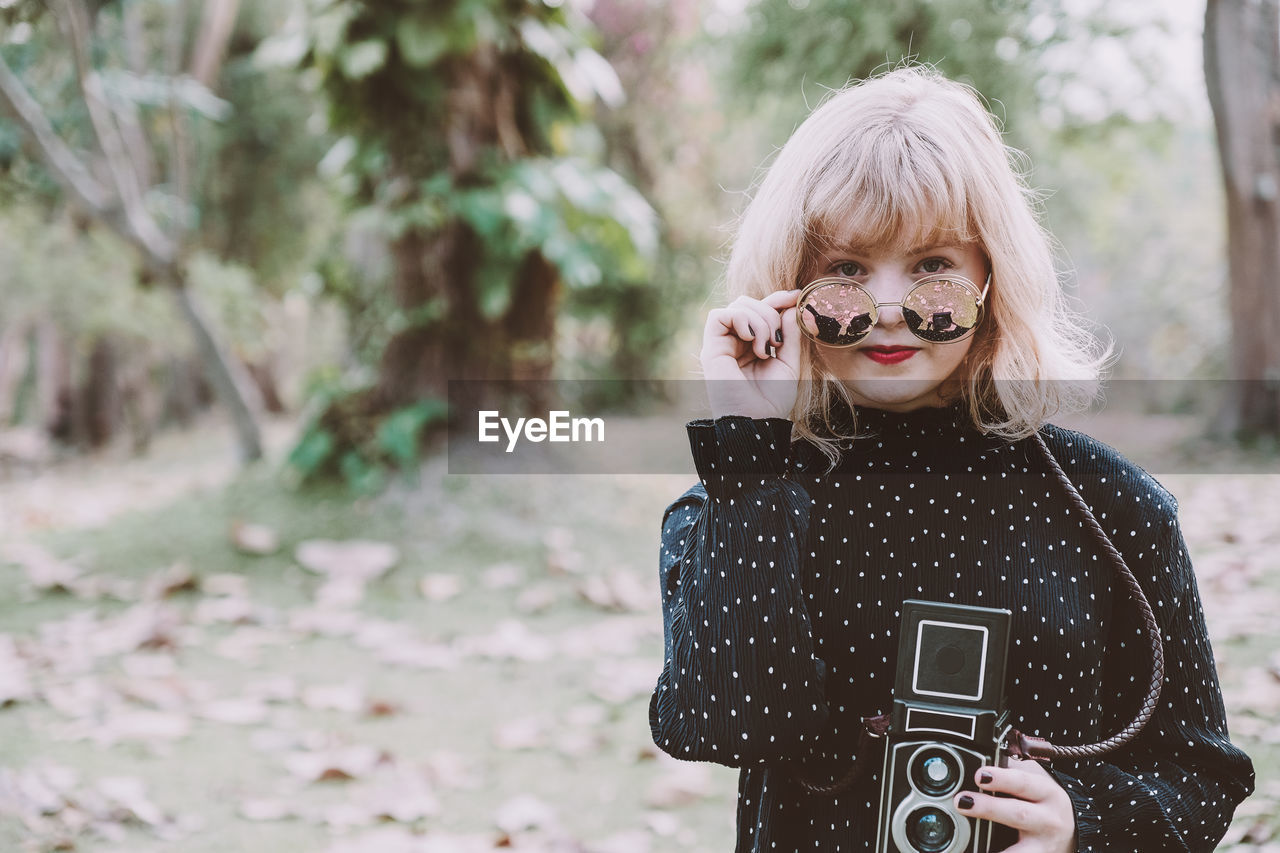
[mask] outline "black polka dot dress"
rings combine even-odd
[[[875,845],[882,749],[854,786],[834,795],[807,794],[795,777],[831,783],[855,763],[861,718],[891,710],[901,601],[910,598],[1003,608],[1013,611],[1008,690],[1012,722],[1020,730],[1063,745],[1098,742],[1128,723],[1137,712],[1150,670],[1150,649],[1132,601],[1113,577],[1113,569],[1029,440],[1013,442],[981,434],[958,407],[904,413],[858,408],[859,431],[873,434],[846,443],[840,464],[828,474],[826,459],[808,442],[791,443],[791,421],[728,416],[687,425],[700,482],[666,509],[659,561],[665,630],[665,666],[650,702],[651,732],[658,746],[675,757],[740,767],[736,851],[867,851]],[[1057,760],[1050,771],[1073,800],[1079,851],[1211,851],[1254,784],[1251,759],[1229,741],[1223,704],[1196,583],[1177,520],[1175,499],[1142,469],[1088,435],[1047,425],[1040,433],[1144,589],[1164,633],[1166,677],[1156,713],[1135,741],[1099,759]]]

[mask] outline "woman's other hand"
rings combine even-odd
[[[1074,810],[1069,796],[1061,786],[1036,760],[1010,760],[1007,768],[981,767],[974,778],[982,791],[1000,792],[1010,797],[996,797],[986,793],[961,793],[953,801],[963,814],[976,818],[990,820],[1016,829],[1019,834],[1019,842],[1006,849],[1005,853],[1072,853],[1076,850]],[[963,808],[962,800],[967,797],[973,801],[970,808]]]
[[[700,358],[714,419],[724,415],[743,415],[754,418],[789,418],[797,396],[801,340],[795,309],[800,289],[772,293],[760,300],[741,295],[726,307],[712,310],[707,319]]]

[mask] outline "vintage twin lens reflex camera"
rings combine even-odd
[[[974,775],[980,766],[997,764],[1002,757],[1001,744],[1007,729],[1008,712],[1005,706],[1005,676],[1011,613],[1006,610],[907,599],[903,606],[893,707],[887,736],[876,853],[987,853],[1004,849],[1016,840],[1016,831],[988,821],[974,819],[957,812],[952,803],[959,790],[976,790]]]

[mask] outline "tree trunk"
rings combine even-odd
[[[1280,0],[1207,0],[1204,44],[1206,80],[1215,122],[1225,187],[1228,232],[1229,304],[1232,323],[1231,360],[1236,387],[1233,428],[1242,436],[1280,433],[1280,291],[1274,274],[1280,267],[1280,65]]]
[[[180,311],[192,330],[200,360],[217,397],[229,414],[237,436],[240,459],[245,463],[261,459],[263,455],[262,441],[255,412],[256,404],[251,381],[244,376],[244,371],[231,355],[225,352],[214,335],[194,295],[184,282],[175,282],[173,289]]]
[[[99,448],[110,442],[118,430],[121,412],[121,402],[117,377],[119,357],[118,346],[109,333],[95,338],[89,353],[78,405],[84,419],[85,437],[90,448]]]
[[[19,392],[25,377],[29,374],[31,327],[27,321],[17,321],[0,330],[0,429],[10,425],[14,425],[19,414],[18,405]]]

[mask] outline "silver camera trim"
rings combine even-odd
[[[915,763],[921,760],[920,756],[935,748],[950,754],[963,774],[965,762],[959,750],[947,743],[936,742],[917,746],[907,765],[905,779],[913,792],[903,799],[894,811],[890,824],[891,837],[898,850],[904,853],[919,853],[919,849],[907,839],[906,820],[912,810],[922,806],[933,806],[950,816],[955,826],[955,833],[949,846],[937,853],[958,853],[968,850],[972,837],[971,819],[959,813],[952,804],[952,797],[963,786],[964,776],[958,777],[955,784],[947,793],[937,796],[927,795],[916,786],[912,773]]]

